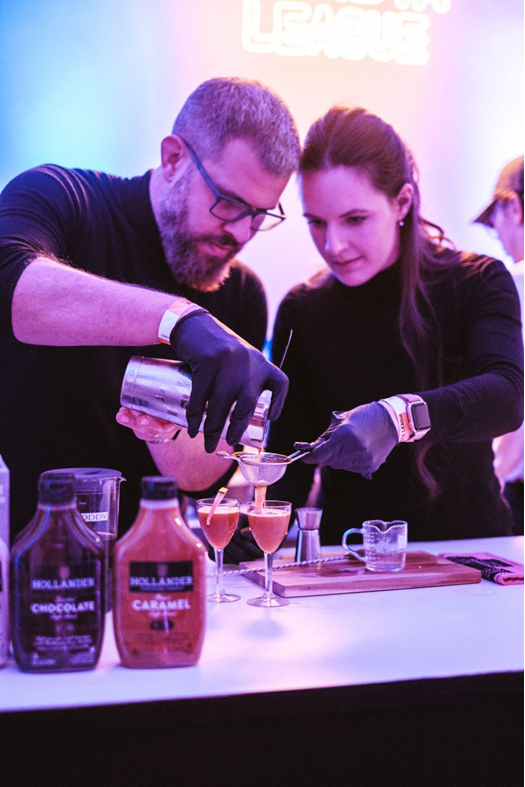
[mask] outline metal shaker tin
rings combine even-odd
[[[129,361],[124,376],[121,391],[121,405],[130,409],[137,410],[161,419],[187,427],[186,411],[192,388],[191,368],[180,361],[134,356]],[[271,401],[271,391],[264,389],[259,398],[252,419],[240,441],[244,445],[258,448],[262,446],[268,426],[268,414]],[[230,421],[228,417],[221,436],[225,437]],[[203,431],[204,417],[199,430]]]

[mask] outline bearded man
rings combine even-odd
[[[161,166],[131,180],[97,172],[46,165],[24,172],[7,185],[0,199],[0,452],[11,472],[11,540],[27,524],[35,509],[38,474],[48,469],[68,467],[106,467],[120,470],[127,481],[121,489],[120,533],[128,529],[137,509],[141,476],[162,473],[177,476],[181,488],[196,496],[222,480],[226,465],[214,455],[229,410],[236,403],[227,436],[228,446],[237,443],[250,419],[260,392],[267,387],[274,392],[270,418],[278,417],[287,389],[287,378],[260,354],[266,332],[266,301],[260,280],[234,257],[258,231],[271,228],[285,219],[279,198],[298,161],[300,149],[295,123],[281,98],[260,83],[237,78],[217,78],[204,83],[189,96],[176,120],[171,134],[161,141]],[[193,390],[188,409],[188,427],[173,440],[177,427],[122,409],[114,422],[123,375],[131,355],[183,359],[193,369]],[[206,407],[205,438],[197,431]]]

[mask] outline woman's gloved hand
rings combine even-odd
[[[170,342],[177,358],[187,363],[192,371],[192,392],[186,412],[190,437],[196,437],[207,405],[207,414],[204,426],[205,450],[211,454],[216,448],[231,407],[235,404],[226,438],[230,445],[238,444],[251,419],[259,396],[265,388],[273,392],[269,418],[274,421],[280,415],[288,389],[288,378],[256,349],[204,310],[197,310],[183,317],[176,325],[171,333]]]
[[[334,412],[330,426],[317,440],[310,444],[296,443],[294,448],[307,451],[306,446],[312,451],[301,460],[308,464],[328,465],[333,468],[359,473],[368,478],[383,464],[392,450],[398,444],[398,437],[395,425],[384,407],[376,401],[345,412]]]

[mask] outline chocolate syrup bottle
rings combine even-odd
[[[178,505],[176,480],[172,478],[154,476],[142,478],[142,497],[138,514],[133,526],[117,543],[115,553],[114,595],[113,608],[116,642],[123,666],[133,668],[152,668],[186,666],[196,663],[199,659],[204,639],[206,598],[205,548],[183,521]]]
[[[104,548],[99,536],[88,530],[77,509],[74,493],[74,475],[66,473],[46,472],[39,479],[39,500],[36,515],[15,541],[11,554],[11,604],[12,640],[15,659],[21,670],[36,672],[74,671],[94,668],[98,660],[102,643],[104,623]]]
[[[8,595],[8,578],[9,556],[8,548],[0,537],[0,667],[5,666],[7,659],[9,636],[9,618]]]

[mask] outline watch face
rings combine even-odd
[[[411,413],[413,422],[415,429],[419,431],[429,429],[431,424],[427,405],[422,402],[416,403],[411,405]]]

